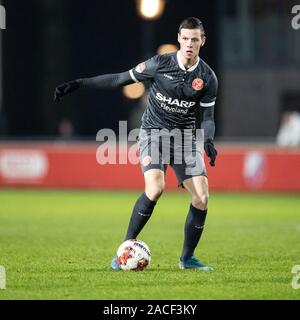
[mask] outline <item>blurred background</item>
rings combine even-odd
[[[295,170],[300,172],[299,154],[300,134],[300,30],[292,27],[292,20],[297,15],[291,11],[298,1],[288,0],[214,0],[210,1],[188,0],[122,0],[108,1],[90,0],[86,3],[76,0],[44,0],[8,1],[0,0],[6,12],[6,29],[0,31],[0,134],[2,158],[2,176],[0,183],[15,186],[21,181],[25,186],[31,183],[15,173],[18,169],[25,177],[28,163],[39,163],[49,175],[51,171],[55,144],[62,141],[74,143],[62,147],[67,154],[70,147],[76,149],[83,156],[74,142],[95,142],[97,131],[107,127],[118,133],[120,120],[128,121],[128,129],[138,128],[145,105],[146,87],[135,85],[115,90],[83,91],[67,96],[60,104],[53,104],[53,91],[57,85],[72,79],[125,71],[156,54],[177,50],[177,32],[179,23],[188,16],[198,16],[202,21],[206,30],[207,42],[200,55],[215,71],[219,79],[219,92],[216,107],[216,141],[220,150],[218,167],[212,174],[213,187],[220,188],[214,181],[220,180],[224,182],[221,189],[240,190],[240,182],[230,183],[232,175],[241,175],[244,185],[263,189],[271,177],[285,176],[284,162],[292,163],[290,181],[273,181],[266,190],[289,189],[289,185],[293,185],[292,191],[299,191],[300,187],[295,176]],[[22,157],[17,153],[12,156],[4,151],[19,150],[16,143],[24,148],[24,143],[46,143],[37,151],[43,153],[42,158]],[[73,186],[54,179],[48,186]],[[93,164],[102,180],[103,174],[97,163]],[[3,173],[12,164],[14,173]],[[95,161],[95,145],[89,149]],[[227,160],[232,170],[227,170],[225,164]],[[228,177],[224,177],[224,171],[228,171]],[[92,186],[88,183],[78,186]],[[104,185],[111,188],[118,185]],[[277,160],[278,166],[273,168]],[[12,174],[12,180],[7,179]]]

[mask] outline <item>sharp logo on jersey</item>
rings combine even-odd
[[[204,84],[203,80],[199,78],[195,79],[194,79],[192,83],[192,86],[194,90],[198,91],[202,89],[204,85]]]
[[[166,97],[161,94],[162,93],[157,92],[156,95],[156,99],[163,102],[167,103],[169,105],[175,105],[179,107],[185,108],[189,108],[195,105],[196,103],[196,102],[180,100],[178,99],[173,99],[170,97]]]
[[[136,71],[139,73],[142,73],[146,68],[146,67],[145,63],[141,63],[136,67]]]

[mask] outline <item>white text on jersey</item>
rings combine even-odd
[[[196,103],[197,102],[190,101],[186,101],[177,99],[173,99],[170,97],[166,97],[161,94],[162,93],[157,92],[156,95],[156,99],[163,102],[167,103],[169,105],[175,105],[179,107],[185,108],[189,108],[195,105]]]

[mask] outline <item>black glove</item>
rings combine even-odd
[[[215,161],[218,153],[214,146],[213,142],[210,140],[209,140],[204,143],[204,149],[206,154],[210,159],[210,164],[211,166],[215,166]]]
[[[54,101],[58,103],[63,96],[76,90],[80,87],[80,80],[74,80],[60,85],[57,87],[56,88],[54,94]]]

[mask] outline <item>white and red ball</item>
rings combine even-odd
[[[117,251],[117,260],[122,270],[126,270],[139,271],[143,270],[150,264],[151,258],[151,253],[149,248],[147,244],[143,241],[134,239],[129,239],[131,240],[127,240],[121,244]]]

